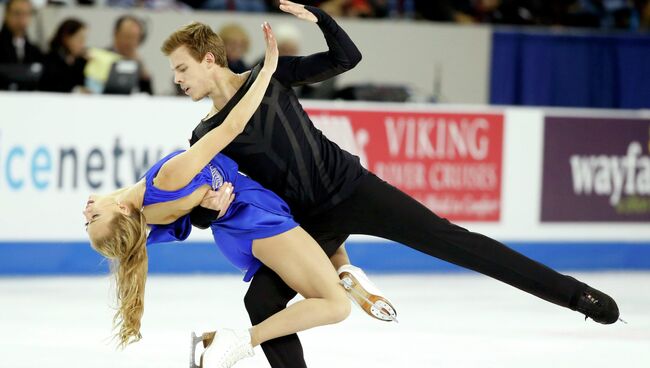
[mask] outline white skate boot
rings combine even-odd
[[[197,336],[192,331],[192,340],[190,360],[190,368],[230,368],[238,361],[244,358],[254,356],[254,351],[251,342],[250,333],[246,330],[237,331],[229,329],[221,329],[215,332],[207,333]],[[201,341],[205,349],[201,355],[199,365],[196,364],[195,353],[196,347]]]
[[[345,265],[340,267],[337,271],[341,280],[340,282],[348,293],[349,298],[353,301],[365,312],[372,317],[384,321],[392,321],[397,322],[395,309],[392,304],[383,294],[368,278],[364,272],[360,268],[350,265]]]

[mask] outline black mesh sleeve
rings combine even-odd
[[[274,77],[286,86],[293,86],[319,82],[335,76],[353,68],[362,60],[362,54],[344,30],[326,13],[318,8],[310,6],[304,6],[318,18],[317,24],[323,33],[328,46],[330,50],[306,56],[284,56],[279,58],[278,63]]]
[[[202,229],[206,229],[210,227],[210,224],[218,218],[220,211],[217,211],[205,208],[206,207],[196,206],[190,213],[190,220],[192,225],[198,228]]]

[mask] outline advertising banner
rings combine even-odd
[[[360,157],[362,164],[380,177],[418,200],[438,215],[454,221],[478,221],[495,222],[500,220],[503,141],[503,115],[499,114],[355,110],[309,109],[309,113],[316,126],[343,148]]]
[[[575,117],[547,117],[545,120],[541,222],[650,222],[650,119],[581,118]]]
[[[208,104],[197,104],[185,99],[101,97],[34,94],[30,95],[0,95],[0,205],[4,214],[0,219],[0,240],[40,241],[53,239],[70,241],[86,239],[81,211],[90,193],[105,193],[137,181],[147,169],[161,157],[176,149],[185,148],[191,131],[209,108]],[[419,200],[439,215],[453,220],[474,221],[498,221],[500,217],[503,117],[497,114],[385,111],[369,106],[361,110],[333,109],[328,104],[308,111],[317,125],[331,140],[361,158],[362,164],[386,180]],[[196,231],[196,236],[210,240],[210,233]]]
[[[0,205],[4,214],[0,218],[0,239],[25,241],[46,239],[69,240],[85,239],[83,208],[90,193],[106,193],[135,182],[160,158],[173,150],[186,147],[190,133],[200,117],[192,103],[178,99],[156,100],[152,99],[100,98],[59,95],[16,95],[0,95]]]

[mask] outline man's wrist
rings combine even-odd
[[[197,207],[196,206],[194,213],[195,214],[200,216],[204,218],[212,220],[212,221],[217,219],[220,213],[220,210],[217,210],[206,207],[205,207],[201,205]]]

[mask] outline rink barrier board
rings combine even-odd
[[[650,157],[650,111],[620,111],[470,106],[441,106],[429,104],[399,104],[310,102],[305,106],[316,126],[341,147],[358,156],[361,162],[385,180],[421,202],[439,216],[497,239],[515,239],[522,242],[565,239],[586,242],[619,241],[650,242]],[[0,121],[0,206],[7,215],[0,218],[0,243],[18,240],[25,242],[86,242],[81,211],[90,193],[106,193],[137,180],[161,156],[185,145],[190,130],[202,116],[206,107],[179,98],[109,97],[73,96],[50,94],[0,94],[3,117]],[[564,148],[567,144],[543,145],[548,118],[566,120],[572,116],[605,121],[607,131],[599,137],[625,131],[611,153],[607,144],[586,147],[584,153],[569,143],[561,173],[543,172],[543,163],[556,161],[543,152]],[[597,208],[582,208],[569,219],[541,216],[546,204],[541,192],[559,193],[558,187],[579,191],[564,196],[552,212],[568,214],[580,203],[598,204]],[[212,242],[211,233],[194,231],[189,241]],[[608,211],[606,222],[590,220],[586,215]],[[553,178],[572,178],[575,171],[579,174],[574,184],[544,179]],[[600,163],[602,155],[610,158],[604,161],[618,163],[615,170]],[[630,167],[629,162],[636,163],[636,173],[621,172],[620,167]],[[569,159],[575,156],[580,160],[579,170],[574,170]],[[35,127],[39,134],[25,134],[25,126]],[[554,141],[568,131],[564,129],[550,138]],[[88,129],[88,116],[93,116],[93,129]],[[165,116],[164,121],[152,120],[150,116]]]
[[[537,261],[559,270],[601,271],[606,270],[650,270],[650,242],[554,242],[506,242],[509,247]],[[5,242],[0,242],[0,276],[79,275],[92,275],[105,274],[108,269],[108,262],[91,249],[87,242]],[[369,242],[351,242],[346,245],[350,257],[353,263],[372,273],[423,273],[462,272],[466,270],[438,259],[433,258],[397,243],[367,241]],[[188,242],[181,245],[173,243],[159,244],[149,248],[149,272],[153,274],[240,273],[220,253],[214,244],[209,242]]]

